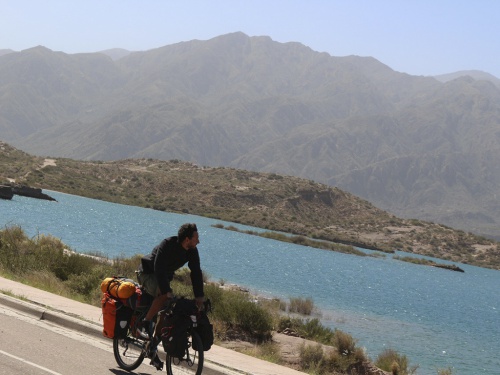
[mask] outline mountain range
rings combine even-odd
[[[400,217],[434,221],[497,239],[500,220],[500,86],[498,78],[483,72],[473,71],[433,77],[415,76],[395,71],[374,58],[354,56],[337,57],[315,51],[299,43],[278,43],[267,37],[250,37],[242,33],[232,33],[205,41],[193,40],[146,51],[132,52],[117,49],[95,53],[67,54],[40,46],[19,52],[0,50],[0,139],[34,155],[90,160],[114,160],[132,158],[178,159],[206,166],[226,166],[253,171],[271,172],[302,177],[347,190]]]

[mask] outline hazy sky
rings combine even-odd
[[[496,0],[261,0],[99,0],[0,0],[0,49],[11,49],[18,51],[40,45],[55,51],[62,51],[67,53],[94,52],[112,48],[122,48],[133,51],[146,50],[193,39],[207,40],[219,35],[240,31],[250,36],[266,35],[279,42],[299,42],[315,50],[337,56],[356,55],[374,57],[394,70],[415,75],[435,75],[464,70],[482,70],[500,78],[500,1]]]

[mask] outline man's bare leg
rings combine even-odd
[[[169,292],[166,294],[160,295],[156,297],[153,301],[151,306],[144,320],[151,321],[153,318],[160,310],[171,296]]]

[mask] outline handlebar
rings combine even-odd
[[[171,312],[176,303],[180,298],[181,297],[174,296],[172,297],[167,299],[161,311],[165,312],[166,311],[170,311]],[[203,303],[203,304],[202,308],[198,308],[199,311],[205,311],[205,313],[209,313],[212,312],[212,306],[211,301],[210,299],[206,299]]]
[[[212,307],[210,299],[205,299],[207,300],[203,303],[205,312],[208,313],[210,313],[212,311]]]

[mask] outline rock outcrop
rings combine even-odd
[[[16,186],[12,187],[13,194],[28,197],[40,199],[43,199],[51,201],[56,201],[55,199],[46,194],[42,192],[42,189],[38,188],[33,188],[28,186],[20,185],[21,186]]]
[[[14,194],[12,188],[9,186],[4,185],[0,185],[0,199],[2,199],[11,200]]]
[[[459,267],[455,265],[436,264],[435,264],[431,266],[433,266],[434,267],[446,269],[458,272],[465,272],[464,270]]]

